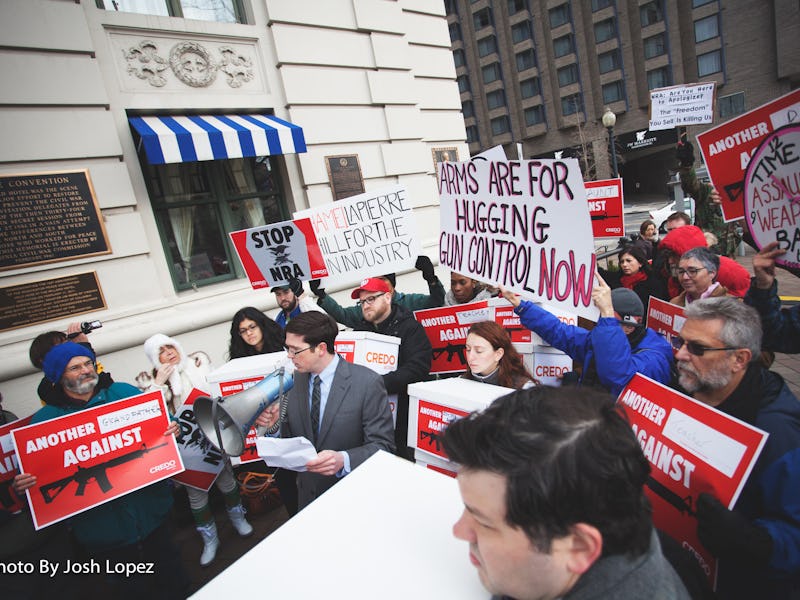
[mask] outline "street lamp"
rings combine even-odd
[[[607,128],[609,137],[609,146],[611,158],[612,170],[612,177],[615,178],[618,176],[617,165],[617,160],[615,148],[614,129],[613,129],[616,122],[616,116],[609,107],[606,107],[602,119],[603,126]]]

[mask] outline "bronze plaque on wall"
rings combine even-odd
[[[104,225],[91,182],[88,170],[0,176],[0,271],[77,258],[111,253]]]
[[[364,184],[359,161],[358,155],[338,155],[334,156],[326,156],[325,158],[328,175],[333,194],[334,200],[338,200],[363,193],[365,192]]]
[[[106,305],[95,271],[29,283],[0,288],[0,332],[104,309]]]

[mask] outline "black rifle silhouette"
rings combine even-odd
[[[446,346],[433,349],[432,359],[435,360],[439,358],[442,354],[446,352],[448,362],[452,362],[454,357],[457,356],[462,365],[466,365],[465,350],[467,345],[463,344],[452,344],[448,343]]]
[[[682,513],[693,517],[697,514],[693,508],[692,495],[688,495],[684,499],[650,476],[645,483],[653,492],[678,510]]]
[[[597,220],[602,220],[615,218],[619,218],[621,216],[617,215],[608,215],[605,211],[604,213],[595,215],[591,215],[591,217],[590,217],[592,221]]]
[[[97,482],[101,489],[105,494],[113,488],[107,476],[107,469],[132,461],[158,448],[168,445],[167,441],[165,443],[149,448],[144,445],[139,449],[90,467],[84,467],[78,466],[76,472],[71,476],[40,486],[39,489],[44,499],[45,503],[49,504],[73,481],[78,482],[78,487],[74,496],[83,496],[88,482],[93,479]]]
[[[441,437],[440,435],[432,431],[420,431],[420,439],[422,440],[429,439],[428,446],[435,446],[437,451],[441,451],[441,445],[440,441]]]

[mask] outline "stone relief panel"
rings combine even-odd
[[[188,89],[222,90],[239,89],[243,91],[264,92],[263,76],[260,71],[256,43],[221,43],[215,40],[188,39],[178,39],[154,36],[140,37],[124,34],[110,34],[118,55],[120,80],[123,88],[137,90],[160,88],[172,90]]]

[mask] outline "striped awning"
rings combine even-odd
[[[241,115],[173,116],[144,116],[130,117],[129,122],[141,138],[148,161],[152,164],[161,164],[226,159],[254,156],[275,155],[307,152],[302,128],[272,115]]]

